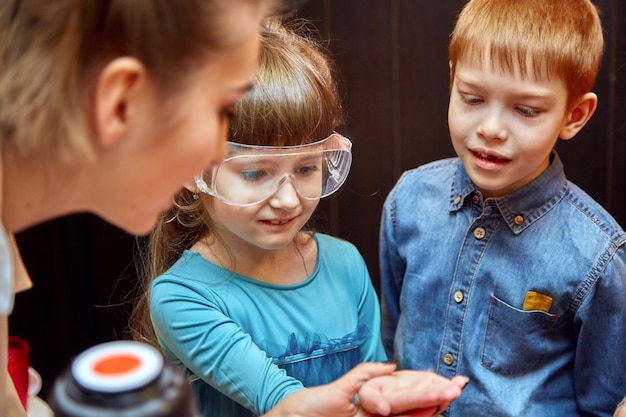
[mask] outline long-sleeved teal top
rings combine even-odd
[[[210,417],[251,416],[265,413],[291,394],[306,387],[329,383],[362,361],[382,361],[386,359],[380,336],[380,312],[378,299],[363,258],[351,243],[319,233],[314,236],[319,249],[316,269],[306,280],[296,285],[278,286],[257,281],[217,266],[189,250],[163,275],[154,280],[151,288],[150,305],[152,320],[162,349],[168,359],[184,369],[189,376],[203,416]]]

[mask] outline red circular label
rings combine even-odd
[[[138,367],[141,363],[141,359],[134,355],[119,353],[121,354],[108,355],[95,362],[92,369],[97,373],[108,375],[122,374],[130,371]]]

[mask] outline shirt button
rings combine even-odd
[[[524,217],[522,215],[518,215],[514,217],[514,223],[517,225],[521,225],[524,221]]]
[[[480,239],[479,240],[484,238],[486,234],[485,229],[481,227],[477,227],[474,231],[474,235],[476,239]]]
[[[458,196],[454,199],[453,203],[454,205],[458,205],[461,201],[461,197],[458,197]]]
[[[461,303],[463,301],[464,297],[463,292],[461,291],[456,291],[454,294],[454,299],[457,303]]]
[[[446,365],[450,365],[453,363],[454,359],[452,354],[448,353],[446,354],[445,354],[443,358],[444,362]]]
[[[476,195],[474,195],[472,199],[472,200],[475,204],[479,203],[479,197]]]

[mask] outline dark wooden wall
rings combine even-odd
[[[465,0],[309,0],[300,11],[300,16],[311,19],[326,40],[337,64],[348,122],[340,131],[354,141],[354,165],[347,183],[339,193],[321,204],[319,210],[326,220],[329,232],[356,243],[368,263],[374,282],[378,286],[378,230],[381,207],[385,197],[403,171],[432,160],[453,155],[447,131],[448,78],[447,43],[455,17]],[[128,294],[133,289],[135,274],[133,262],[134,238],[90,215],[75,215],[49,222],[19,234],[18,241],[35,284],[35,289],[18,295],[10,325],[11,333],[27,338],[31,342],[34,366],[44,375],[44,392],[73,355],[96,343],[124,337],[125,319],[129,306]],[[600,98],[599,110],[575,140],[557,144],[569,177],[605,206],[622,224],[626,225],[626,177],[622,171],[626,166],[626,8],[623,0],[595,0],[603,11],[607,48],[595,90]]]

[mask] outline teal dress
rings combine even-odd
[[[234,273],[209,262],[194,252],[186,251],[172,268],[153,282],[151,290],[151,316],[160,344],[167,358],[185,370],[189,377],[203,416],[210,417],[254,416],[266,413],[289,395],[306,387],[328,383],[341,376],[362,361],[386,361],[380,335],[380,312],[378,298],[363,258],[351,243],[323,234],[316,234],[318,257],[315,271],[304,281],[295,285],[280,286],[264,283]]]

